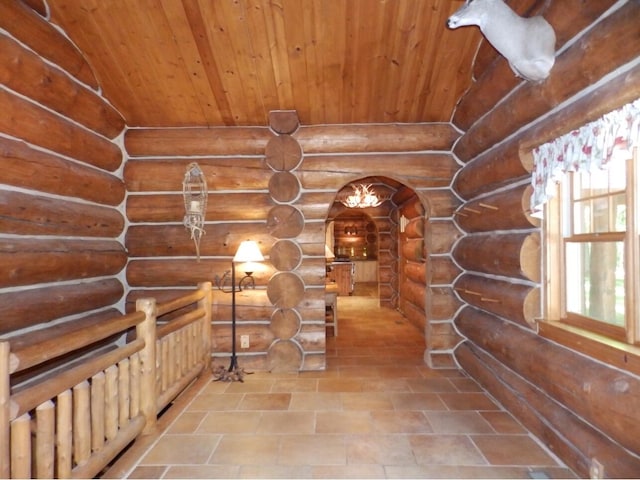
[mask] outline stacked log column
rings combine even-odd
[[[122,151],[114,140],[124,130],[124,121],[118,112],[101,97],[96,80],[79,50],[56,28],[24,2],[0,2],[0,214],[0,261],[3,273],[0,277],[0,335],[58,319],[117,308],[124,292],[124,286],[117,276],[126,264],[127,255],[118,238],[124,230],[124,217],[118,208],[125,196],[125,188],[118,171],[123,161]]]
[[[477,80],[461,100],[453,120],[454,124],[466,131],[453,151],[465,165],[456,178],[453,187],[466,202],[456,212],[457,223],[467,234],[455,247],[454,258],[466,271],[455,283],[456,292],[467,305],[456,316],[455,325],[467,339],[455,352],[457,361],[560,457],[581,476],[587,476],[594,457],[604,466],[605,475],[611,477],[637,476],[640,466],[640,449],[630,421],[634,414],[624,411],[626,406],[640,402],[640,382],[634,374],[613,368],[549,341],[536,333],[536,321],[540,314],[541,255],[539,222],[529,216],[531,148],[568,132],[640,96],[640,56],[640,4],[634,1],[618,2],[618,8],[600,16],[616,2],[612,0],[592,4],[588,9],[576,8],[578,2],[552,2],[543,13],[556,30],[559,55],[548,79],[541,83],[526,83],[514,78],[503,58],[483,62],[475,68]]]
[[[313,277],[305,277],[304,270],[311,264],[317,265],[318,261],[307,258],[304,254],[317,253],[317,245],[311,245],[311,249],[303,253],[305,221],[303,213],[295,204],[300,201],[301,184],[294,172],[302,161],[302,150],[297,140],[290,135],[299,127],[296,111],[276,111],[270,113],[270,126],[277,135],[271,138],[266,148],[266,162],[273,172],[269,181],[269,196],[277,204],[270,209],[267,219],[267,230],[276,239],[270,251],[270,260],[276,271],[268,281],[267,295],[274,307],[269,326],[275,338],[267,351],[267,364],[270,371],[294,371],[324,368],[324,296],[321,288],[308,289],[306,284],[310,279],[314,288]],[[313,343],[318,345],[319,354],[314,355]]]

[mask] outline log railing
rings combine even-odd
[[[154,299],[139,299],[134,312],[98,323],[90,328],[70,331],[62,337],[51,339],[39,334],[36,342],[9,340],[0,341],[0,478],[92,478],[102,470],[139,435],[153,431],[159,413],[194,379],[210,366],[211,313],[211,284],[205,281],[198,289],[170,302],[158,305]],[[53,359],[67,356],[77,359],[12,388],[12,375],[34,368]],[[106,347],[102,341],[115,338],[127,339],[108,343]],[[101,344],[92,351],[91,345]],[[127,335],[134,328],[135,335]]]

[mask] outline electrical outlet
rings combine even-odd
[[[241,348],[246,349],[250,348],[250,344],[249,335],[241,335],[240,340]]]
[[[591,461],[590,469],[589,470],[589,474],[591,479],[603,479],[604,477],[604,467],[596,458],[592,458]]]

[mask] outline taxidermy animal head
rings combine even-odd
[[[541,16],[527,18],[519,16],[501,0],[466,0],[463,6],[448,19],[448,27],[454,29],[462,26],[477,25],[485,37],[501,55],[505,57],[516,75],[530,81],[542,81],[547,77],[555,61],[555,32],[549,23]]]

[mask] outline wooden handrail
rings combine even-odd
[[[144,340],[138,339],[122,347],[95,358],[88,360],[84,363],[69,369],[53,377],[38,384],[37,388],[29,388],[13,394],[11,398],[11,406],[10,419],[13,420],[36,407],[45,401],[55,397],[60,392],[71,388],[86,379],[131,355],[142,350],[145,345]]]
[[[138,324],[145,318],[143,312],[133,312],[114,320],[93,326],[90,330],[79,330],[68,333],[64,338],[64,342],[60,342],[60,338],[51,338],[26,346],[12,350],[11,355],[11,373],[15,373],[89,345],[121,332]]]
[[[206,312],[202,308],[197,309],[179,316],[171,320],[171,322],[158,326],[156,332],[157,339],[163,338],[171,333],[183,328],[183,327],[203,318]]]
[[[205,294],[201,288],[195,291],[175,299],[158,305],[157,308],[157,316],[159,317],[165,314],[178,309],[197,302],[203,298],[204,298]]]

